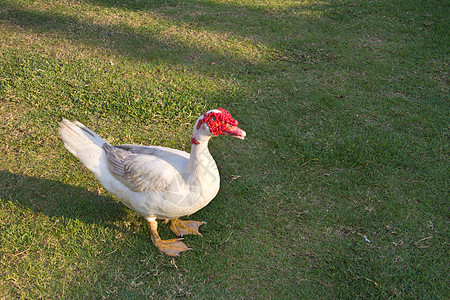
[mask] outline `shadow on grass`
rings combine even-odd
[[[112,224],[115,220],[119,220],[125,218],[126,214],[125,207],[120,203],[116,202],[110,197],[102,196],[79,187],[76,187],[53,180],[30,177],[11,173],[3,170],[0,173],[0,199],[17,203],[34,211],[40,213],[53,217],[73,219],[77,219],[86,223],[95,223],[103,226],[116,228],[118,227]]]
[[[103,49],[107,52],[111,52],[137,61],[167,60],[188,65],[194,61],[192,56],[201,56],[207,54],[210,59],[222,59],[221,55],[207,50],[184,44],[183,42],[168,38],[164,39],[147,32],[147,28],[133,28],[125,24],[112,24],[110,25],[98,24],[88,21],[83,21],[71,16],[67,16],[59,13],[51,12],[36,11],[11,5],[0,12],[0,19],[22,29],[27,29],[37,33],[47,32],[51,33],[55,33],[70,41],[80,42],[88,46],[95,47]],[[236,63],[237,61],[230,57],[226,57],[227,61]],[[186,59],[187,54],[192,59]],[[179,56],[182,52],[183,56]]]
[[[2,229],[1,240],[6,242],[4,246],[0,244],[1,273],[6,274],[15,280],[0,279],[1,292],[11,298],[38,298],[47,296],[51,298],[57,297],[68,298],[103,298],[113,293],[119,298],[129,298],[131,294],[138,298],[147,293],[163,293],[170,291],[176,294],[176,290],[170,286],[160,286],[155,282],[153,274],[162,268],[168,277],[178,272],[168,262],[169,258],[159,253],[152,243],[145,224],[142,231],[130,233],[127,229],[115,224],[118,220],[125,219],[127,215],[126,208],[120,203],[113,201],[111,197],[101,196],[80,187],[76,187],[53,180],[37,178],[15,174],[0,169],[0,204],[10,202],[24,213],[13,214],[20,217],[30,215],[27,210],[53,218],[58,218],[58,226],[62,227],[74,220],[113,230],[113,234],[103,233],[91,235],[82,229],[80,225],[74,230],[55,233],[42,227],[50,222],[39,220],[6,222],[6,228]],[[130,284],[129,278],[139,278],[151,286]],[[122,240],[120,232],[135,237]],[[45,285],[44,289],[36,288],[36,285]]]
[[[199,72],[198,59],[205,61],[201,65],[209,66],[210,61],[224,62],[228,65],[252,65],[252,70],[255,66],[264,67],[264,63],[251,58],[254,51],[258,52],[260,47],[267,48],[264,55],[269,53],[275,59],[286,59],[286,55],[294,57],[295,63],[301,64],[305,62],[303,57],[298,57],[299,53],[291,54],[292,43],[281,42],[292,39],[292,26],[297,26],[299,21],[308,20],[301,14],[296,14],[285,12],[279,15],[274,13],[266,13],[265,9],[248,5],[216,4],[212,5],[206,1],[175,1],[148,4],[126,3],[119,4],[115,1],[92,1],[97,5],[109,8],[115,7],[125,10],[143,11],[158,8],[162,5],[177,7],[186,7],[181,14],[177,12],[156,11],[169,23],[159,29],[152,26],[142,26],[132,27],[122,22],[114,24],[100,24],[93,20],[81,20],[75,17],[52,11],[38,11],[7,1],[0,13],[0,20],[22,29],[26,29],[39,34],[44,32],[55,33],[70,41],[80,42],[88,46],[95,47],[138,61],[167,61],[195,67]],[[221,34],[223,40],[231,35],[235,37],[230,40],[230,44],[238,45],[247,39],[252,41],[250,50],[242,50],[234,49],[230,52],[222,51],[218,53],[217,49],[208,49],[211,42],[205,41],[198,43],[194,36],[203,34],[195,31],[205,29],[209,32]],[[192,31],[184,34],[192,36],[186,40],[181,40],[169,35],[163,34],[167,29],[186,26]],[[220,19],[217,23],[207,20],[197,19],[197,14],[202,14],[202,7],[207,7],[208,11],[205,15],[214,16]],[[241,16],[245,19],[237,24],[230,22],[229,16]],[[306,6],[301,10],[310,9],[317,10],[321,7]],[[249,51],[251,57],[246,57],[245,51]],[[255,74],[253,69],[249,74]],[[280,48],[280,41],[284,46]]]

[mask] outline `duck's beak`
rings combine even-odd
[[[246,135],[246,132],[238,127],[236,126],[228,125],[226,129],[224,131],[223,129],[223,134],[238,138],[244,140]]]

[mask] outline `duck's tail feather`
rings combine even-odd
[[[107,142],[93,131],[88,128],[78,121],[71,122],[64,118],[60,123],[59,133],[61,138],[62,139],[67,150],[77,157],[83,164],[97,176],[101,174],[101,163],[104,159],[103,145]]]

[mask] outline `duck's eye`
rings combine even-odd
[[[214,116],[212,117],[211,118],[212,121],[216,121],[216,119]]]

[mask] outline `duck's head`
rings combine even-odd
[[[241,139],[244,139],[246,135],[246,132],[238,127],[238,121],[232,118],[231,114],[226,110],[222,108],[217,108],[209,111],[200,116],[196,123],[194,127],[193,133],[191,141],[194,144],[199,144],[200,142],[209,140],[210,137],[214,136],[223,135],[227,135]]]

